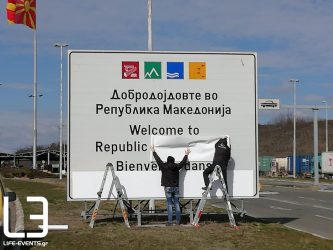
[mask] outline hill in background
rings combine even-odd
[[[285,157],[293,155],[293,120],[290,118],[281,118],[271,124],[263,125],[258,125],[259,156],[264,156]],[[313,155],[313,145],[314,141],[313,130],[313,121],[301,119],[296,121],[296,155]],[[318,153],[324,152],[326,147],[325,136],[326,130],[325,120],[318,121]],[[328,142],[329,140],[328,150],[333,152],[333,121],[328,121]]]

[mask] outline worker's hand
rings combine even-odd
[[[152,152],[155,152],[155,148],[154,145],[151,145],[150,148]]]
[[[189,148],[186,148],[185,151],[185,155],[189,155],[191,151]]]

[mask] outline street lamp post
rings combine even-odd
[[[299,83],[299,80],[297,79],[290,79],[289,82],[294,84],[293,89],[294,99],[293,112],[293,147],[293,178],[296,178],[296,83]]]
[[[63,117],[62,113],[63,99],[63,72],[62,68],[63,64],[63,49],[64,47],[68,47],[68,44],[62,43],[57,43],[53,45],[55,46],[54,47],[60,48],[60,129],[59,148],[60,146],[59,153],[59,179],[62,179],[62,162],[63,154],[62,150],[63,138]]]
[[[314,160],[314,185],[319,185],[319,177],[318,160],[318,113],[318,108],[315,108],[313,109],[314,113]]]
[[[325,100],[323,100],[322,103],[325,103],[326,120],[326,140],[325,138],[326,144],[326,152],[328,152],[328,123],[327,108],[328,108],[327,105],[327,101]]]

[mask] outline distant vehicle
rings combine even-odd
[[[303,172],[303,177],[306,178],[311,178],[312,177],[311,173],[307,172],[305,172],[304,174]]]
[[[261,107],[274,107],[272,108],[277,107],[277,103],[276,103],[272,101],[268,101],[261,103]]]

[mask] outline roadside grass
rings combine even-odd
[[[47,183],[42,179],[38,180],[5,179],[5,186],[16,192],[20,198],[24,211],[26,229],[35,230],[40,221],[30,221],[28,217],[32,213],[41,214],[41,203],[26,203],[26,196],[45,196],[49,202],[49,224],[69,224],[69,231],[50,231],[43,241],[48,242],[47,249],[174,249],[332,249],[333,241],[326,240],[304,233],[289,229],[279,224],[255,220],[246,216],[242,219],[236,216],[236,220],[240,227],[240,231],[230,228],[227,215],[203,216],[198,230],[191,226],[155,227],[136,227],[136,220],[132,220],[130,229],[126,228],[121,219],[114,220],[109,217],[105,219],[98,219],[93,230],[89,226],[89,222],[82,219],[80,214],[84,207],[83,202],[66,202],[66,180]],[[148,224],[165,223],[166,216],[154,218],[143,217],[143,222],[150,222]],[[100,213],[113,211],[115,202],[102,202]],[[220,210],[210,205],[205,211],[215,212]],[[164,208],[165,203],[161,201],[157,203],[157,207]]]

